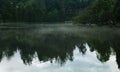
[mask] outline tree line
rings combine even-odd
[[[83,10],[83,11],[79,13],[79,15],[75,17],[73,21],[75,22],[73,23],[76,23],[89,24],[87,23],[91,24],[106,25],[107,24],[108,25],[112,24],[111,25],[119,24],[120,22],[120,13],[119,15],[120,11],[120,0],[95,0],[91,5]]]
[[[82,10],[88,6],[93,0],[0,0],[0,22],[61,22],[71,20],[74,16],[78,14],[78,12]]]

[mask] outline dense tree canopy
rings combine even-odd
[[[114,9],[114,17],[116,22],[120,22],[120,13],[119,15],[120,11],[120,0],[116,0],[115,6]]]
[[[119,15],[120,9],[120,1],[118,0],[95,0],[92,5],[86,8],[86,9],[81,12],[80,12],[79,16],[75,17],[75,18],[74,22],[79,23],[83,23],[98,24],[103,24],[101,25],[106,24],[114,24],[119,23],[120,17],[120,13]]]
[[[59,22],[69,20],[71,20],[73,16],[77,15],[78,12],[88,6],[92,1],[93,0],[61,0],[63,1],[59,0],[0,0],[0,21],[3,22]]]

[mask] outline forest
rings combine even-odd
[[[59,0],[0,0],[0,22],[5,22],[3,23],[10,22],[58,22],[71,21],[73,18],[75,16],[82,10],[90,5],[93,0],[61,0],[63,1]]]
[[[89,24],[87,23],[91,24],[106,25],[117,25],[115,24],[119,25],[120,21],[120,13],[119,15],[120,11],[120,0],[95,0],[92,4],[79,13],[79,15],[74,18],[74,22],[76,23]]]
[[[112,25],[110,24],[115,25],[120,23],[120,1],[118,0],[61,0],[63,1],[59,0],[0,0],[0,22],[4,23],[13,22],[30,22],[34,23],[49,22],[61,22],[70,21],[76,24],[92,24],[105,25],[103,24]]]

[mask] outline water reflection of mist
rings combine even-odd
[[[23,59],[24,64],[31,64],[33,59],[35,56],[35,54],[37,54],[39,61],[44,61],[42,62],[51,61],[52,63],[53,59],[57,62],[61,64],[63,64],[68,60],[73,61],[73,51],[75,48],[76,45],[79,49],[79,50],[83,55],[86,54],[86,50],[85,43],[88,43],[91,52],[95,51],[97,59],[101,61],[101,62],[105,62],[109,60],[111,53],[115,53],[113,54],[116,55],[116,61],[118,65],[119,69],[120,67],[120,47],[119,49],[120,41],[120,35],[116,33],[112,32],[111,34],[109,31],[104,30],[100,32],[99,29],[97,32],[97,30],[93,32],[91,31],[81,32],[77,31],[78,33],[71,32],[73,33],[67,32],[62,32],[56,31],[52,32],[42,33],[38,31],[28,30],[4,30],[0,31],[0,60],[2,60],[2,59],[5,55],[8,59],[12,57],[17,50],[19,50],[22,61]]]

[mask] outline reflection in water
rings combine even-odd
[[[118,65],[118,68],[120,68],[120,35],[118,30],[114,29],[113,30],[109,29],[104,30],[94,29],[89,28],[91,29],[82,30],[78,29],[79,30],[73,30],[73,32],[71,32],[61,29],[59,31],[59,29],[46,31],[40,28],[41,29],[4,29],[6,30],[1,29],[0,32],[0,61],[2,61],[3,57],[7,57],[9,60],[17,51],[17,49],[20,53],[21,58],[24,64],[32,64],[33,59],[37,56],[40,62],[45,62],[50,61],[51,63],[54,61],[55,61],[61,64],[61,65],[65,63],[68,60],[73,61],[74,59],[73,52],[77,46],[79,50],[83,55],[86,54],[87,49],[86,46],[87,43],[89,47],[91,52],[95,52],[96,54],[97,59],[102,62],[110,61],[109,60],[110,56],[112,55],[116,55],[116,61]],[[48,29],[47,27],[46,29]]]

